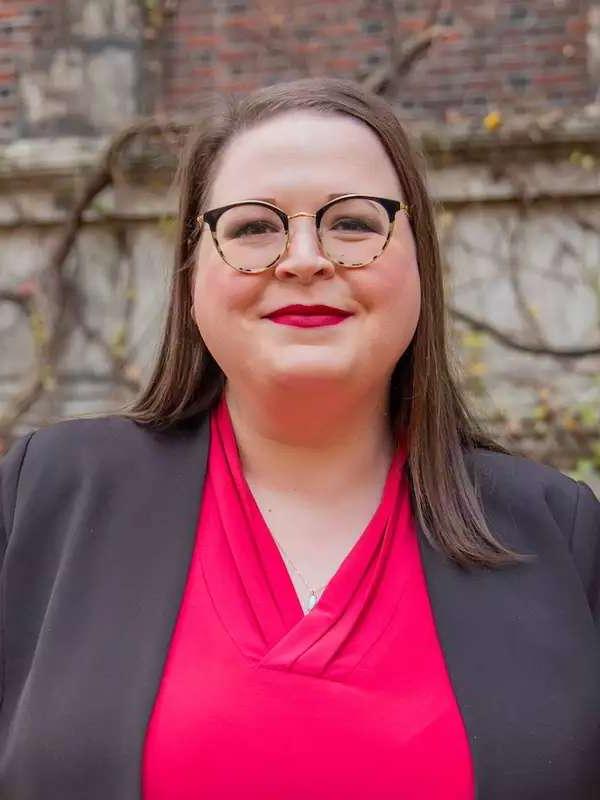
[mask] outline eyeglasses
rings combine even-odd
[[[217,251],[228,265],[242,273],[259,273],[275,266],[287,250],[289,243],[289,220],[302,216],[314,218],[318,240],[324,256],[336,265],[353,268],[365,266],[381,256],[391,237],[397,212],[402,211],[408,215],[410,207],[397,200],[354,194],[347,194],[331,200],[314,213],[300,212],[289,216],[280,208],[267,202],[256,200],[238,202],[208,211],[197,217],[198,224],[208,223]]]

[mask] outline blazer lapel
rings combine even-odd
[[[497,479],[494,489],[484,488],[483,503],[489,527],[499,539],[520,553],[537,552],[534,562],[495,569],[482,568],[464,569],[433,548],[417,525],[424,570],[437,631],[457,702],[463,717],[473,759],[477,800],[507,800],[511,798],[555,800],[600,797],[600,768],[596,757],[599,738],[600,691],[597,677],[600,672],[600,653],[580,581],[570,559],[565,538],[541,504],[525,510],[511,506],[510,490]]]
[[[417,522],[417,529],[424,571],[438,635],[457,702],[464,722],[473,760],[477,800],[505,799],[509,796],[493,792],[495,760],[498,756],[491,746],[491,739],[496,739],[495,726],[498,722],[486,714],[480,693],[484,692],[486,697],[496,689],[485,685],[486,670],[481,670],[481,660],[493,659],[493,651],[497,644],[486,630],[485,619],[492,619],[481,606],[483,598],[473,584],[477,581],[465,571],[432,548]]]
[[[7,652],[33,652],[30,666],[13,658],[8,679],[16,683],[18,668],[25,672],[15,704],[14,691],[8,691],[3,709],[13,721],[6,740],[0,745],[2,786],[9,797],[37,800],[50,796],[68,800],[131,800],[142,797],[142,759],[145,736],[184,589],[194,543],[207,460],[208,429],[206,417],[181,432],[157,433],[117,418],[79,422],[50,454],[53,458],[32,457],[20,486],[19,507],[32,509],[30,514],[16,513],[17,537],[11,552],[7,595],[13,604],[27,609],[26,625],[8,627]],[[28,572],[32,552],[45,569],[38,568],[33,583]],[[60,425],[40,434],[41,439],[62,435]],[[29,650],[23,644],[25,637],[36,637]],[[69,467],[62,475],[61,458]]]
[[[129,697],[119,697],[118,690],[112,701],[113,721],[115,728],[122,724],[124,704],[130,709],[129,735],[131,752],[121,794],[123,798],[142,797],[141,775],[144,743],[147,726],[153,707],[184,590],[195,540],[203,485],[206,472],[209,441],[208,415],[190,429],[177,434],[158,435],[156,441],[160,443],[155,458],[150,459],[142,466],[143,476],[132,482],[141,487],[142,493],[137,502],[145,508],[145,524],[133,536],[131,530],[122,532],[128,536],[130,550],[123,560],[123,585],[128,584],[127,597],[106,597],[107,606],[112,606],[118,616],[127,607],[126,599],[136,595],[138,600],[131,612],[131,627],[124,625],[124,630],[130,629],[133,635],[123,638],[118,659],[123,670],[134,668],[138,676],[128,687]],[[114,648],[114,634],[103,628],[106,640],[97,644],[99,648]]]

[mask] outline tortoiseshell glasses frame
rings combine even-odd
[[[240,201],[206,211],[197,217],[197,222],[201,227],[205,222],[209,227],[214,244],[219,254],[228,265],[237,271],[248,274],[256,274],[274,268],[287,251],[289,244],[289,221],[302,216],[314,219],[317,237],[322,251],[326,258],[336,265],[348,268],[356,268],[365,266],[380,258],[387,246],[393,233],[396,216],[400,210],[410,217],[410,210],[408,205],[398,200],[367,195],[357,194],[345,194],[330,200],[313,213],[305,212],[300,212],[290,215],[277,206],[268,202],[260,200],[248,200]],[[366,261],[357,263],[346,263],[332,256],[324,246],[321,235],[320,227],[324,214],[335,205],[341,202],[356,199],[367,200],[380,205],[386,211],[388,222],[387,235],[378,252]],[[223,214],[231,209],[245,206],[257,206],[266,208],[274,212],[281,221],[285,236],[281,250],[269,263],[261,267],[250,269],[231,263],[225,255],[217,234],[217,225],[220,218]]]

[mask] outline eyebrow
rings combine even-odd
[[[254,197],[240,202],[250,202],[253,200],[265,202],[269,203],[273,205],[279,205],[275,198],[258,197]],[[325,202],[332,200],[345,195],[352,194],[359,194],[356,192],[335,192],[337,193],[332,193],[326,196]]]

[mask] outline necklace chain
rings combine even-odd
[[[291,568],[298,576],[302,581],[306,587],[309,593],[309,598],[307,611],[310,611],[314,606],[325,588],[326,584],[316,589],[311,586],[300,571],[295,565],[275,536],[273,538],[285,559],[289,564]]]

